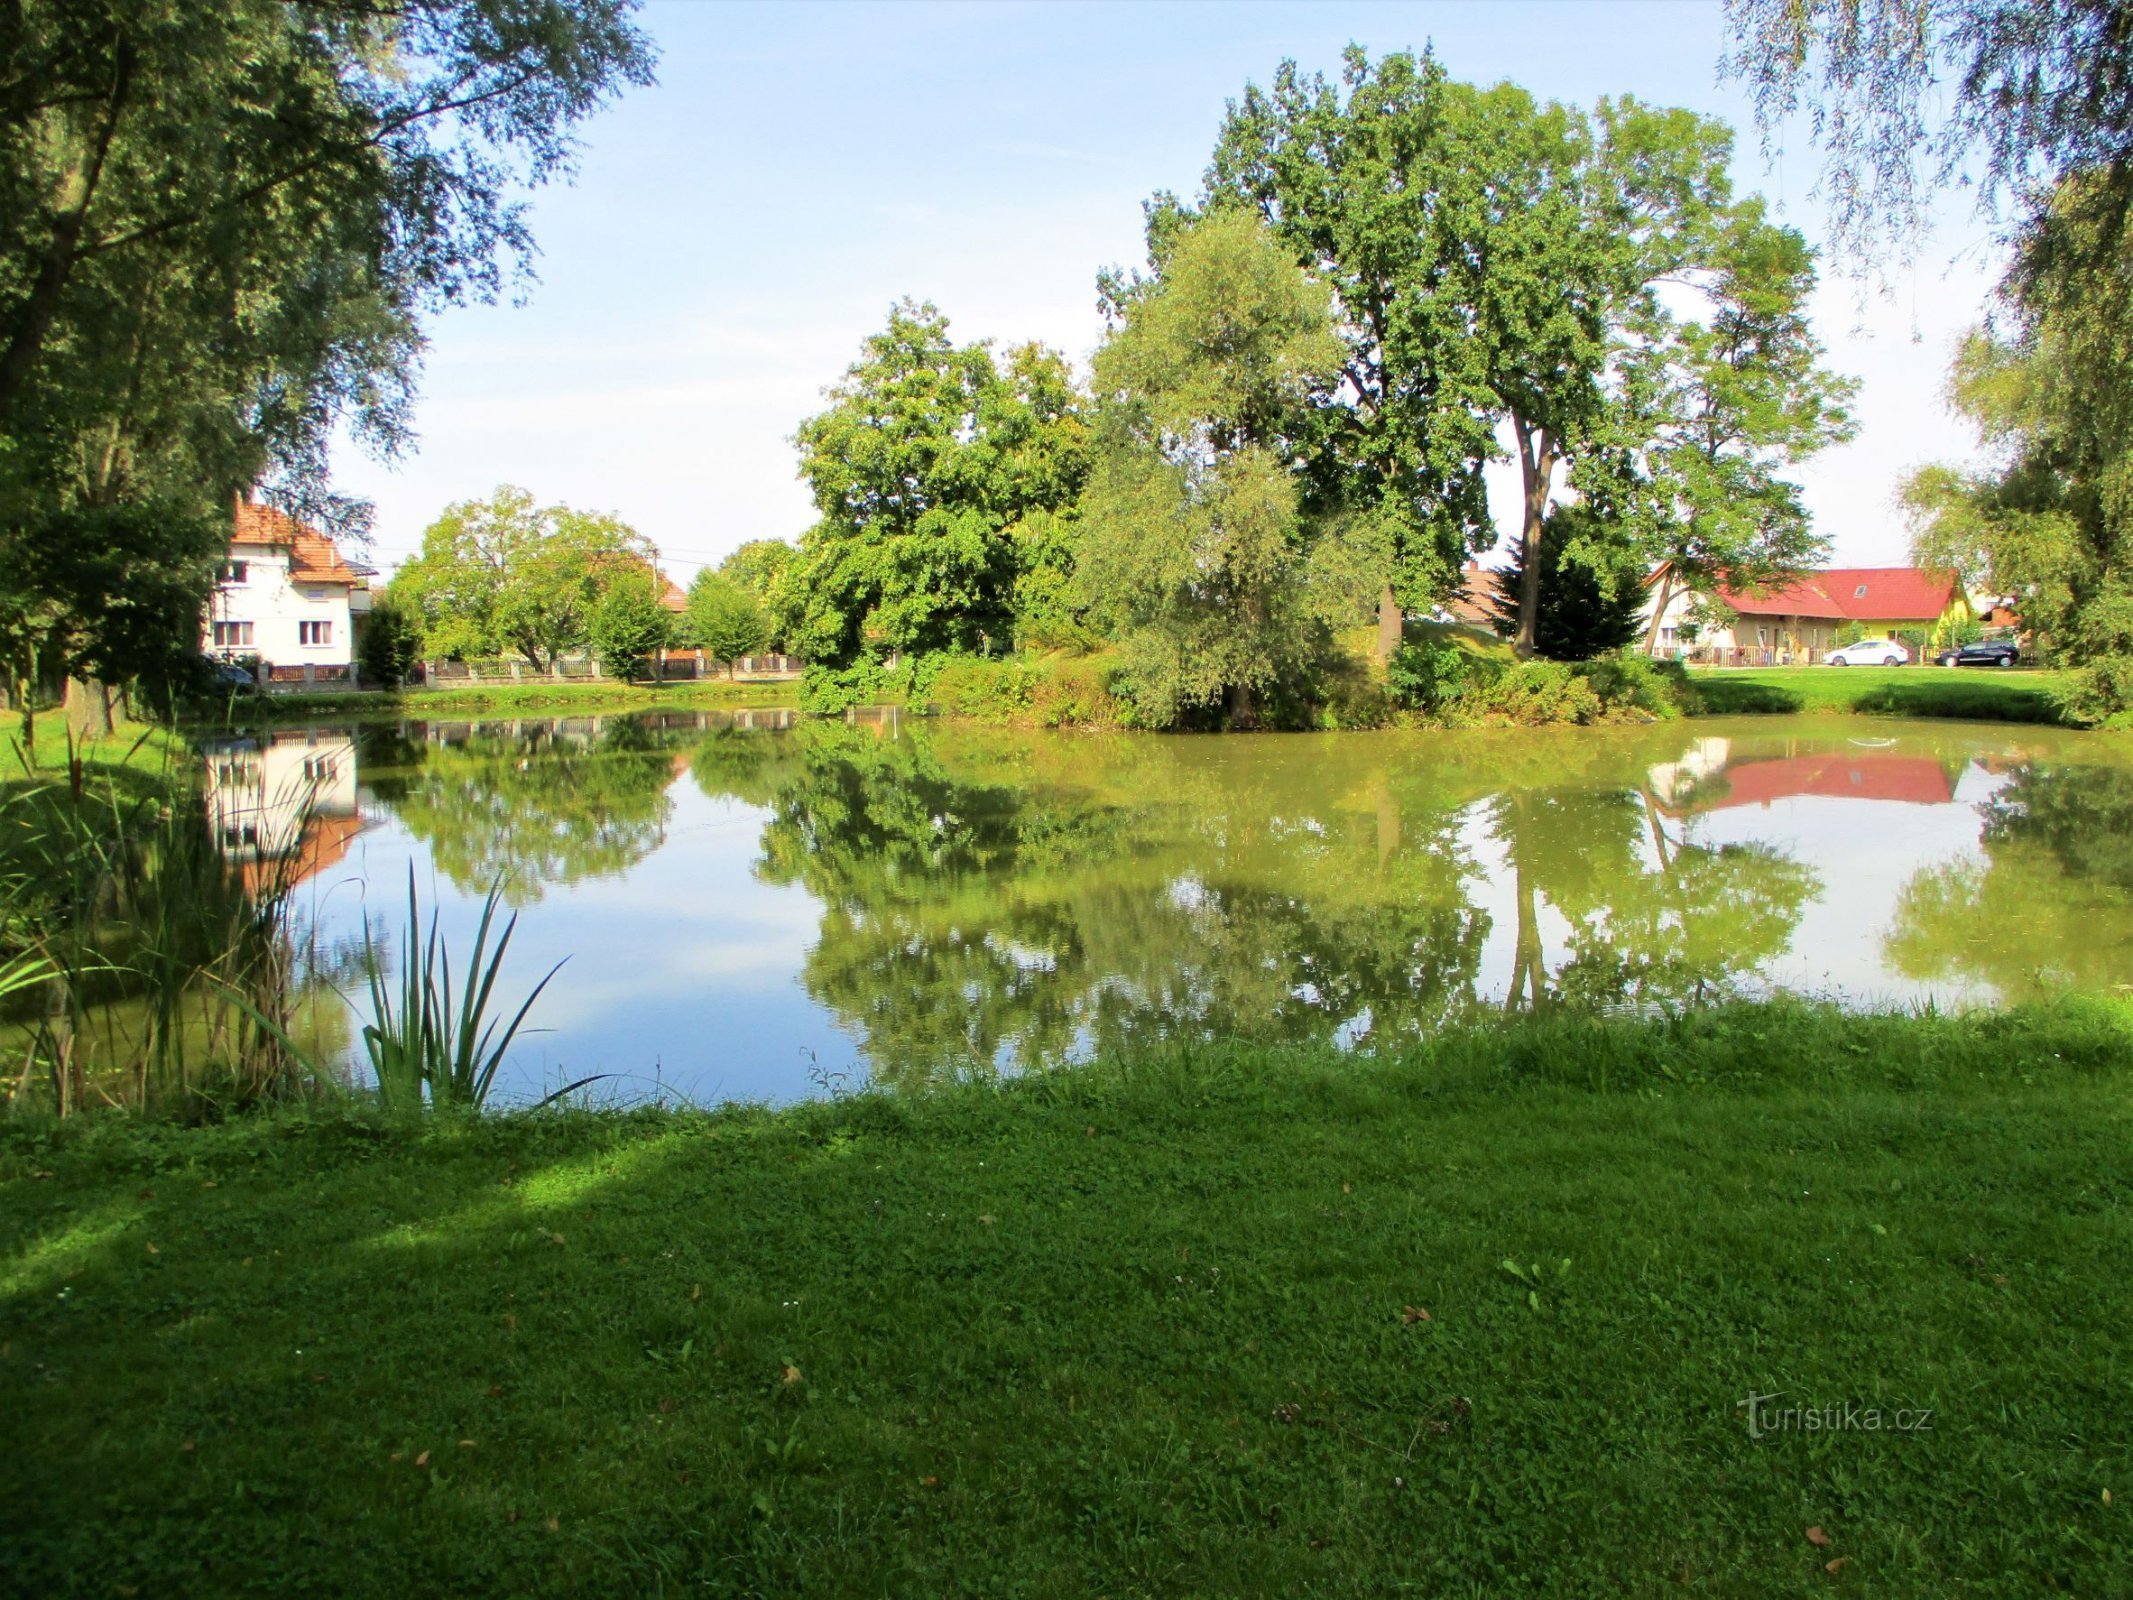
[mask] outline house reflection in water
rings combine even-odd
[[[209,821],[222,854],[241,864],[248,884],[256,887],[271,875],[290,887],[339,862],[364,824],[357,805],[355,746],[350,735],[330,729],[279,730],[260,737],[228,737],[209,740],[204,746]]]
[[[1954,785],[1947,766],[1932,756],[1890,754],[1851,747],[1733,761],[1730,740],[1723,736],[1697,739],[1679,760],[1654,766],[1648,772],[1649,789],[1661,809],[1676,816],[1750,805],[1768,806],[1779,800],[1804,796],[1938,806],[1954,802]]]

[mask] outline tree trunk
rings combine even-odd
[[[64,705],[70,730],[77,741],[110,737],[113,730],[109,690],[100,680],[71,677],[66,682]]]
[[[1667,564],[1655,594],[1651,620],[1645,643],[1645,652],[1648,656],[1655,655],[1664,613],[1674,593],[1674,578],[1672,565]]]
[[[1403,613],[1389,581],[1384,587],[1379,598],[1376,647],[1378,660],[1388,663],[1401,644],[1403,631]]]
[[[1520,546],[1521,572],[1517,630],[1513,642],[1515,654],[1522,660],[1536,654],[1544,521],[1552,487],[1552,474],[1558,458],[1555,442],[1546,426],[1533,426],[1515,415],[1512,419],[1518,441],[1523,493],[1523,511]]]
[[[1229,723],[1232,728],[1241,730],[1250,729],[1254,724],[1254,711],[1251,690],[1247,684],[1236,683],[1229,686],[1226,692],[1226,704]]]
[[[121,44],[117,59],[117,70],[104,115],[90,148],[64,181],[50,239],[38,263],[36,274],[0,356],[0,416],[10,412],[36,363],[56,318],[79,251],[87,216],[126,99],[132,64],[131,46]]]

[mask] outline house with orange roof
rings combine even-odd
[[[1654,597],[1665,596],[1656,631],[1649,629],[1654,654],[1666,658],[1689,656],[1734,664],[1777,665],[1822,661],[1848,625],[1857,625],[1860,637],[1893,636],[1901,632],[1932,633],[1941,623],[1969,618],[1971,604],[1954,574],[1909,567],[1816,569],[1773,585],[1736,588],[1721,584],[1713,594],[1699,595],[1670,582],[1663,566],[1647,580]]]
[[[257,664],[263,684],[346,683],[352,679],[359,628],[370,607],[370,568],[347,560],[330,537],[271,506],[241,499],[234,508],[231,540],[203,621],[203,649],[214,658]]]

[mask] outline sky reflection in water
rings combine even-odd
[[[485,887],[500,874],[521,916],[507,984],[519,990],[566,957],[506,1072],[513,1099],[597,1071],[620,1097],[791,1100],[871,1077],[907,1085],[986,1065],[1009,1071],[1178,1035],[1391,1042],[1480,1007],[1684,1005],[1783,987],[1864,1004],[2001,1001],[2059,987],[2112,988],[2133,970],[2133,767],[2104,740],[2047,730],[1766,718],[1617,730],[1196,738],[1017,733],[882,718],[792,725],[784,714],[670,713],[566,720],[443,720],[277,731],[264,740],[210,747],[210,767],[237,757],[250,788],[222,787],[211,802],[230,850],[303,849],[302,909],[323,947],[348,951],[366,914],[395,927],[409,865],[464,953]],[[310,774],[323,809],[300,841],[284,805]]]

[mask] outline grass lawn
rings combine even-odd
[[[1976,1018],[1852,1018],[1794,1005],[1709,1012],[1680,1025],[1557,1021],[1455,1034],[1392,1058],[1218,1050],[909,1100],[870,1095],[778,1113],[523,1116],[406,1130],[343,1113],[190,1130],[114,1119],[0,1132],[0,1471],[10,1592],[51,1595],[1350,1595],[1979,1595],[2132,1593],[2132,1019],[2100,1001]],[[1739,1402],[1768,1394],[1759,1437]]]
[[[0,725],[0,797],[34,789],[51,793],[68,788],[70,754],[81,759],[84,798],[103,804],[114,794],[122,799],[167,795],[174,770],[189,770],[192,757],[183,740],[164,727],[120,721],[109,736],[69,745],[67,718],[59,707],[37,712],[33,747],[25,743],[20,713],[10,713]]]
[[[1812,666],[1751,669],[1692,669],[1691,676],[1704,701],[1707,715],[1821,712],[2051,723],[2061,720],[2055,694],[2065,681],[2064,674],[2039,670],[1945,669],[1934,667],[1835,667]]]

